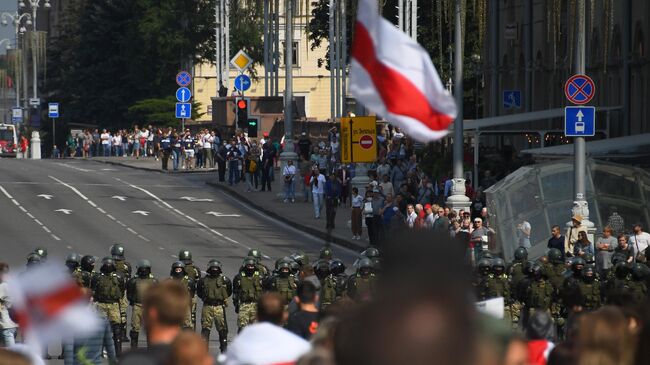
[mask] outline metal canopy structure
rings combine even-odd
[[[630,154],[638,153],[641,149],[650,150],[650,133],[637,135],[586,142],[586,151],[588,156],[593,157],[601,157],[615,154],[632,153]],[[573,151],[571,144],[551,147],[529,149],[521,151],[522,154],[527,154],[535,156],[540,156],[560,158],[572,155]]]

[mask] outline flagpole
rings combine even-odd
[[[454,125],[453,150],[453,182],[451,194],[447,200],[447,204],[456,212],[462,209],[468,210],[470,206],[469,198],[465,194],[465,181],[463,173],[463,69],[463,57],[462,40],[463,38],[461,26],[461,0],[456,0],[455,5],[455,73],[455,80],[454,91],[457,109],[457,116]]]

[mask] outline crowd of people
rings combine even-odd
[[[326,364],[330,365],[447,364],[608,364],[646,364],[650,325],[647,308],[647,291],[650,269],[637,254],[630,259],[617,250],[612,256],[613,267],[601,273],[585,256],[553,248],[538,260],[528,260],[526,248],[518,247],[513,263],[483,252],[472,277],[459,241],[444,234],[431,234],[418,230],[403,230],[398,239],[390,238],[381,252],[373,246],[360,254],[351,275],[346,275],[345,264],[336,258],[328,245],[312,260],[301,252],[277,259],[273,268],[266,268],[259,250],[251,250],[236,273],[230,278],[216,259],[209,262],[204,275],[193,263],[190,251],[183,250],[172,265],[169,278],[154,278],[149,261],[141,260],[132,271],[122,246],[114,245],[95,271],[92,256],[69,255],[65,262],[71,276],[86,291],[106,324],[91,337],[69,338],[63,342],[62,356],[66,364],[101,364],[103,348],[110,363],[131,364],[214,364],[206,342],[216,328],[222,364]],[[8,313],[12,303],[4,288],[9,266],[0,264],[1,331],[8,350],[0,350],[0,364],[29,364],[36,363],[11,349],[19,330]],[[477,313],[475,301],[504,298],[503,319]],[[238,334],[229,339],[225,308],[232,304],[237,314]],[[39,248],[28,256],[27,271],[47,260],[47,251]],[[121,352],[122,342],[126,337],[126,309],[131,307],[130,339],[132,350]],[[146,328],[147,347],[139,345],[139,332]]]

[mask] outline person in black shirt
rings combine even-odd
[[[166,171],[167,169],[168,171],[168,162],[171,154],[172,146],[171,142],[172,144],[171,138],[169,132],[165,132],[165,135],[161,138],[160,143],[160,148],[162,151],[162,169]]]
[[[551,230],[552,236],[548,241],[547,248],[550,249],[555,248],[559,250],[562,254],[562,257],[564,257],[564,245],[565,239],[563,235],[561,234],[561,230],[559,226],[558,225],[554,225]]]
[[[318,328],[319,318],[319,312],[316,304],[318,300],[318,292],[314,284],[308,281],[303,281],[298,285],[295,300],[295,301],[299,306],[300,310],[293,313],[289,316],[286,329],[307,340],[309,340],[313,334],[315,334]]]

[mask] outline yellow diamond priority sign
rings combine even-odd
[[[239,70],[239,72],[243,72],[245,70],[252,64],[253,60],[250,56],[249,56],[242,50],[240,50],[230,61],[233,66]]]

